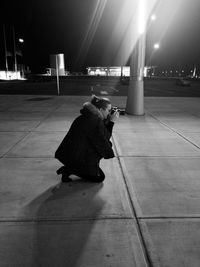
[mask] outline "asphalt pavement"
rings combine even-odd
[[[89,96],[94,93],[102,95],[123,96],[127,96],[128,86],[129,86],[128,82],[122,82],[119,77],[104,77],[82,76],[73,77],[73,76],[60,77],[59,84],[59,88],[57,82],[56,77],[40,76],[38,78],[20,81],[0,81],[0,95],[14,95],[59,95],[80,95]],[[147,96],[172,97],[200,97],[200,80],[196,79],[190,80],[189,86],[182,86],[176,82],[180,79],[176,78],[144,78],[144,95]]]
[[[80,180],[77,176],[72,176],[73,182],[66,184],[61,183],[56,171],[61,165],[54,157],[54,152],[69,128],[73,120],[78,114],[83,103],[88,100],[90,96],[20,95],[0,95],[0,241],[0,266],[18,267],[53,267],[57,266],[78,267],[100,267],[111,266],[115,267],[156,266],[180,267],[185,266],[200,267],[200,196],[200,107],[199,98],[191,97],[145,97],[145,116],[123,115],[115,124],[112,140],[115,152],[115,158],[108,160],[102,160],[101,165],[107,176],[103,184],[93,184]],[[126,96],[110,96],[113,106],[126,107]]]

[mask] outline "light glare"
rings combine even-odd
[[[145,4],[146,0],[140,0],[139,3],[139,9],[138,16],[139,14],[138,26],[139,34],[143,34],[145,31],[145,26],[146,22],[145,15],[145,9],[146,5]]]

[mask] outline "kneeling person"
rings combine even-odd
[[[68,177],[72,174],[76,175],[86,180],[93,182],[103,182],[105,178],[105,174],[99,166],[100,161],[102,158],[106,159],[113,158],[114,154],[110,140],[114,123],[119,116],[118,110],[111,114],[111,103],[109,99],[92,96],[91,102],[87,102],[83,104],[83,107],[80,112],[82,114],[74,120],[67,134],[59,146],[55,153],[55,158],[59,160],[63,165],[57,172],[57,174],[62,174],[62,182],[68,182],[72,180]]]

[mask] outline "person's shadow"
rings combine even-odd
[[[34,228],[35,230],[35,253],[33,266],[50,267],[68,266],[71,267],[77,266],[77,263],[81,260],[81,256],[85,248],[88,239],[95,224],[95,220],[101,215],[101,211],[104,205],[104,201],[98,194],[104,184],[89,183],[77,180],[66,184],[61,183],[45,192],[32,202],[30,204],[28,208],[35,212],[36,223]]]

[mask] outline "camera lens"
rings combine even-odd
[[[111,112],[112,115],[117,109],[117,107],[112,107]]]

